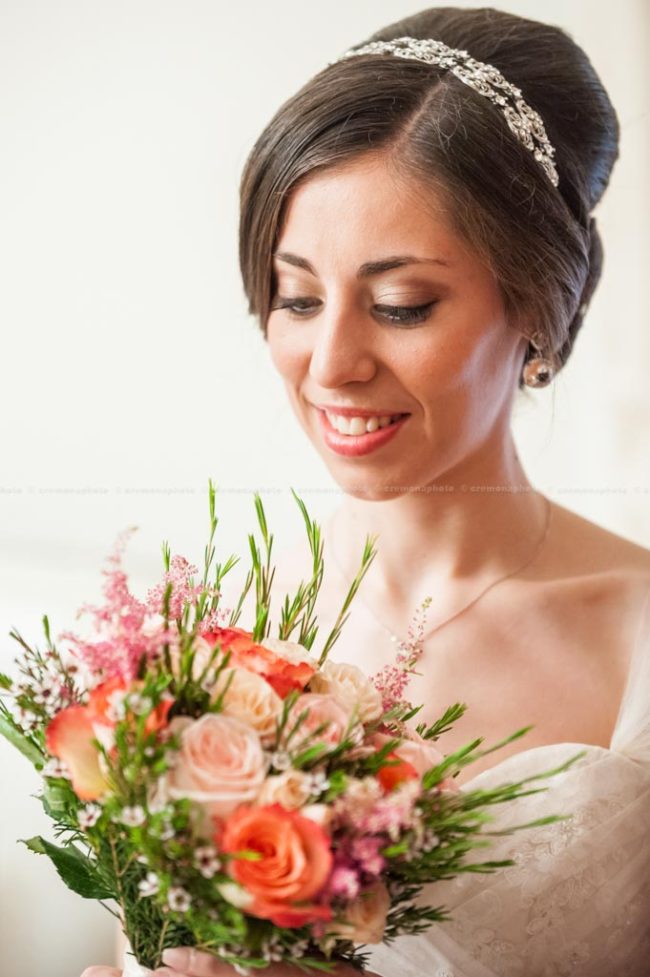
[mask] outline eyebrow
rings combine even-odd
[[[422,258],[410,255],[396,255],[381,260],[368,262],[361,265],[356,274],[356,279],[364,279],[397,268],[412,264],[434,264],[449,267],[451,262],[438,258]],[[279,260],[299,268],[304,269],[316,277],[316,271],[308,260],[290,252],[275,252],[273,256]]]

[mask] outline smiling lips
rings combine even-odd
[[[357,409],[342,408],[339,414],[327,409],[317,408],[318,416],[325,442],[330,449],[343,456],[358,456],[367,454],[380,447],[396,435],[410,414],[375,414]]]

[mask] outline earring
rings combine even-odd
[[[530,387],[542,387],[548,385],[553,378],[554,374],[553,366],[550,360],[546,356],[540,355],[543,347],[538,343],[539,334],[535,333],[529,340],[537,353],[531,359],[525,362],[522,372],[522,376],[525,384]]]

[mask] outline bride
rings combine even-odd
[[[246,293],[300,424],[345,494],[324,529],[328,566],[318,620],[333,619],[357,570],[366,534],[378,534],[378,550],[333,656],[354,661],[371,674],[391,660],[418,603],[432,595],[419,671],[410,688],[411,701],[426,703],[422,718],[431,721],[451,702],[466,701],[468,711],[443,741],[448,753],[480,734],[491,742],[534,722],[525,739],[467,768],[458,783],[487,787],[550,769],[584,747],[584,758],[499,818],[503,825],[566,812],[572,819],[496,840],[490,857],[516,859],[516,866],[488,875],[459,876],[431,897],[448,905],[453,920],[372,950],[370,971],[383,977],[643,977],[650,957],[650,551],[607,531],[544,497],[528,480],[514,446],[509,420],[517,391],[550,383],[569,357],[601,272],[602,246],[592,211],[604,192],[618,152],[618,121],[610,100],[585,53],[560,29],[490,9],[442,8],[426,10],[379,31],[370,40],[435,39],[457,52],[411,42],[354,51],[323,69],[277,112],[250,153],[241,184],[240,259]],[[210,977],[235,973],[209,956],[181,948],[167,953],[165,974]],[[296,552],[278,566],[288,590],[308,570]],[[83,977],[119,975],[110,968],[90,967]],[[296,972],[276,964],[264,972],[273,977]],[[497,68],[506,82],[474,63],[467,56]]]

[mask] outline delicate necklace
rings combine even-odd
[[[468,603],[459,610],[443,621],[424,632],[420,631],[418,638],[419,644],[427,638],[447,625],[474,606],[483,596],[495,586],[525,569],[534,560],[541,550],[548,536],[551,520],[552,506],[550,500],[546,498],[546,510],[545,527],[541,538],[533,552],[520,566],[493,581]],[[359,599],[369,611],[380,627],[390,635],[392,641],[396,643],[405,644],[405,640],[400,638],[380,620],[358,592],[354,599]],[[345,574],[331,546],[330,551],[334,562],[342,574]]]

